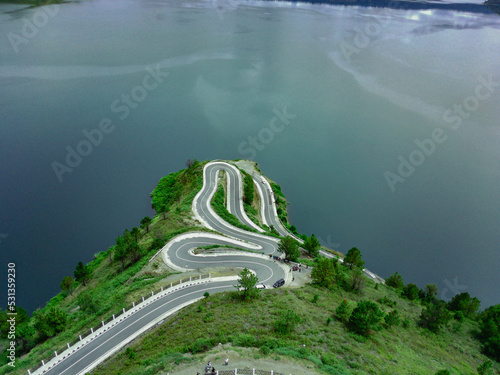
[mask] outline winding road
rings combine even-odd
[[[206,227],[220,233],[198,232],[190,232],[177,236],[170,241],[153,257],[162,256],[163,261],[173,269],[184,271],[217,266],[236,267],[246,267],[256,274],[261,284],[268,287],[281,278],[285,278],[288,284],[291,278],[287,268],[278,262],[271,261],[269,255],[277,252],[279,239],[261,234],[264,230],[251,221],[244,211],[242,197],[243,193],[242,178],[239,171],[234,165],[221,161],[214,161],[206,164],[203,171],[203,187],[193,200],[192,211],[196,219]],[[65,351],[31,374],[68,375],[82,375],[90,371],[141,334],[178,310],[202,298],[205,292],[213,293],[233,290],[237,277],[201,279],[169,289],[151,298],[145,303],[130,310],[118,317],[109,325],[97,331],[87,339]],[[262,220],[265,225],[274,226],[281,236],[293,235],[284,228],[278,218],[272,189],[268,181],[261,175],[254,172],[252,177],[261,199],[261,210]],[[252,232],[235,227],[221,219],[212,209],[211,200],[217,189],[221,171],[226,172],[227,184],[227,209],[244,224],[256,230]],[[194,254],[193,249],[210,245],[227,245],[256,252],[242,252],[220,253],[216,255]],[[333,257],[331,253],[321,252],[324,256]],[[366,274],[371,277],[371,273],[365,270]]]
[[[260,283],[269,286],[279,279],[288,277],[286,270],[281,264],[271,261],[268,255],[277,252],[278,239],[240,229],[229,224],[220,218],[213,210],[210,202],[217,189],[220,171],[225,171],[227,178],[227,209],[243,223],[259,232],[265,232],[248,218],[243,208],[242,197],[243,191],[241,174],[237,168],[227,163],[217,161],[206,164],[204,168],[204,182],[202,188],[193,200],[192,209],[194,215],[204,226],[220,233],[221,235],[204,232],[191,232],[175,237],[158,253],[168,265],[175,269],[183,271],[217,266],[238,267],[246,267],[256,274]],[[180,286],[162,294],[145,306],[116,319],[116,323],[79,347],[61,354],[31,374],[68,375],[78,375],[87,373],[142,333],[179,309],[202,298],[205,292],[213,293],[234,290],[235,278],[225,278],[203,279],[190,285]],[[253,176],[254,180],[261,195],[263,220],[268,225],[273,225],[281,233],[286,233],[276,218],[276,209],[273,204],[271,187],[263,177]],[[212,255],[194,255],[192,249],[208,245],[226,245],[259,252],[266,255],[241,252],[237,253]]]

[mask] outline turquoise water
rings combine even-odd
[[[500,224],[499,101],[500,97],[499,18],[495,15],[434,11],[408,11],[282,3],[235,1],[121,1],[99,0],[28,9],[15,5],[0,5],[0,135],[1,262],[16,261],[18,274],[18,303],[32,310],[58,292],[61,278],[72,274],[77,261],[91,261],[93,254],[107,249],[121,233],[151,213],[149,193],[161,177],[184,167],[185,160],[253,158],[265,174],[279,183],[290,201],[290,219],[303,234],[315,233],[324,243],[344,252],[355,245],[362,251],[367,267],[384,277],[398,270],[408,282],[437,284],[444,299],[463,291],[479,297],[485,306],[498,303]]]

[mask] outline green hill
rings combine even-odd
[[[281,366],[284,374],[435,374],[442,370],[441,374],[497,374],[500,342],[500,304],[479,313],[477,301],[465,294],[457,296],[448,304],[436,299],[437,291],[433,286],[421,289],[411,284],[404,285],[397,275],[390,278],[388,285],[377,284],[361,275],[354,261],[352,269],[327,258],[311,258],[303,251],[302,263],[314,265],[314,273],[309,269],[296,274],[297,281],[293,287],[261,291],[256,298],[243,301],[237,291],[216,294],[185,308],[142,336],[92,372],[96,374],[166,374],[170,372],[191,374],[194,368],[202,369],[208,358],[219,359],[232,352],[241,363]],[[188,168],[162,178],[151,194],[153,207],[158,213],[153,219],[143,218],[140,225],[119,235],[114,246],[96,255],[90,263],[77,266],[75,279],[68,277],[61,286],[63,291],[30,317],[18,309],[16,368],[11,368],[4,349],[0,374],[23,374],[57,351],[61,352],[74,339],[142,297],[183,277],[207,273],[203,270],[181,274],[168,268],[158,257],[152,262],[147,262],[167,241],[178,234],[193,230],[206,230],[192,218],[191,203],[202,184],[204,162],[195,161],[187,163]],[[258,223],[259,197],[247,187],[246,208],[254,220]],[[220,205],[220,195],[213,203],[221,216],[229,220],[235,219]],[[215,275],[237,275],[240,270],[217,268],[210,270]],[[280,189],[280,216],[286,221],[286,200]],[[5,312],[1,312],[2,338],[8,331]]]

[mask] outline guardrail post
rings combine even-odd
[[[152,291],[151,294],[152,297],[154,295],[154,291]]]
[[[192,281],[192,277],[190,275],[189,280],[190,281]]]
[[[163,287],[162,285],[161,290],[163,293]]]
[[[144,297],[142,297],[142,302],[144,302]]]
[[[202,276],[201,274],[199,277],[200,281],[202,277]]]
[[[235,375],[237,375],[237,369],[235,367]]]
[[[68,349],[70,349],[70,344],[68,342],[67,345]]]
[[[93,327],[91,327],[91,333],[95,332],[93,331]]]
[[[57,351],[54,351],[55,355],[56,358],[58,356]]]
[[[44,360],[40,361],[42,362],[42,366],[46,365],[45,364]]]
[[[123,308],[123,313],[125,313],[125,308]]]
[[[115,320],[115,314],[113,314],[113,320]]]
[[[82,337],[83,336],[79,335],[80,341],[82,341]]]
[[[253,375],[255,375],[255,369],[253,369]]]
[[[172,288],[172,283],[170,283],[170,288]]]
[[[271,371],[271,375],[275,374],[274,373],[272,369]]]
[[[28,368],[28,374],[31,375],[31,372]]]
[[[102,323],[102,327],[106,326],[105,325],[103,320]]]
[[[135,302],[133,302],[133,306],[135,309]]]

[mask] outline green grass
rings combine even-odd
[[[311,366],[317,371],[329,374],[433,374],[442,369],[448,369],[453,374],[476,374],[476,368],[487,359],[479,353],[479,345],[469,332],[477,327],[473,321],[463,322],[462,333],[456,333],[450,325],[439,334],[432,334],[414,325],[422,306],[399,298],[390,288],[384,286],[375,291],[372,282],[368,281],[363,295],[348,293],[342,290],[328,290],[308,285],[299,289],[279,289],[263,291],[258,299],[243,302],[234,297],[235,292],[228,292],[212,295],[185,309],[139,341],[130,346],[135,354],[135,360],[130,360],[123,352],[96,369],[95,374],[144,374],[159,368],[166,372],[175,371],[178,359],[189,358],[193,361],[201,361],[203,352],[209,350],[218,344],[231,342],[233,346],[260,348],[260,357],[289,357],[301,360],[306,365]],[[374,332],[368,340],[348,332],[343,324],[332,318],[337,306],[346,298],[355,302],[361,299],[369,299],[374,302],[385,297],[395,300],[401,315],[413,322],[408,329],[399,326]],[[283,310],[290,308],[302,318],[295,332],[285,336],[277,334],[273,329]],[[387,306],[379,304],[380,308],[388,312]]]
[[[123,307],[128,308],[131,303],[167,284],[166,278],[174,280],[181,277],[172,272],[161,271],[159,266],[155,269],[148,261],[157,250],[148,251],[154,239],[159,238],[165,243],[175,236],[190,231],[210,231],[203,227],[198,227],[190,218],[192,200],[203,184],[202,170],[205,163],[197,162],[190,169],[177,172],[162,179],[163,182],[170,181],[168,188],[160,182],[152,194],[159,210],[149,227],[149,232],[143,229],[139,239],[139,244],[143,252],[142,258],[133,265],[129,260],[124,271],[119,262],[113,262],[114,247],[95,255],[93,260],[89,264],[92,271],[92,278],[85,288],[78,283],[72,295],[59,294],[52,298],[43,309],[47,309],[52,306],[58,307],[67,313],[71,323],[64,331],[33,348],[29,354],[17,359],[15,369],[5,365],[0,368],[0,374],[10,373],[17,374],[26,373],[28,369],[51,357],[56,349],[60,353],[68,341],[72,342],[78,335],[87,333],[90,327],[96,327],[101,321],[121,312]],[[89,293],[97,303],[97,312],[93,314],[86,313],[78,309],[78,297],[82,292]],[[164,219],[163,208],[167,211]]]
[[[224,220],[230,224],[236,227],[252,232],[257,232],[256,230],[245,225],[240,222],[237,217],[230,213],[227,209],[225,203],[226,195],[224,186],[220,185],[217,190],[212,199],[211,204],[215,212]]]
[[[220,342],[231,342],[235,345],[259,348],[261,356],[296,358],[308,365],[329,374],[433,374],[441,369],[449,369],[452,374],[476,374],[475,369],[487,359],[480,352],[479,344],[470,333],[477,328],[477,323],[468,320],[458,325],[454,322],[438,334],[432,334],[416,326],[415,322],[421,311],[421,305],[400,298],[393,289],[381,285],[375,290],[373,282],[368,280],[362,296],[337,289],[332,291],[308,285],[300,289],[287,290],[283,289],[262,291],[259,299],[242,303],[230,293],[216,294],[182,310],[163,325],[130,346],[130,350],[122,352],[105,363],[96,374],[155,374],[161,371],[170,371],[180,364],[199,359],[202,353]],[[163,178],[152,193],[152,200],[158,213],[151,222],[149,233],[142,229],[138,244],[144,251],[143,257],[135,263],[128,262],[124,271],[121,264],[113,261],[113,247],[96,255],[89,264],[92,271],[92,277],[86,288],[78,284],[72,295],[57,294],[44,309],[54,306],[68,313],[70,324],[63,332],[35,347],[29,354],[17,359],[15,369],[4,365],[0,369],[0,373],[25,374],[29,368],[52,356],[54,350],[60,351],[69,342],[114,313],[119,313],[122,308],[181,277],[161,266],[161,260],[147,263],[156,250],[148,250],[154,239],[159,238],[164,243],[179,234],[194,230],[211,231],[196,225],[191,216],[191,203],[203,183],[203,163],[195,162],[192,167]],[[350,333],[333,316],[336,308],[344,298],[351,300],[353,305],[362,298],[374,301],[386,312],[396,308],[402,319],[410,322],[408,329],[399,326],[375,332],[371,338],[364,339]],[[294,335],[280,336],[274,332],[273,327],[281,312],[291,307],[302,319]],[[217,213],[233,225],[249,230],[224,208],[224,186],[220,185],[212,203]],[[82,292],[91,293],[97,302],[97,313],[89,314],[78,309],[78,297]],[[280,198],[279,206],[286,211],[286,201],[278,185],[274,184]],[[300,259],[306,265],[311,260]],[[305,343],[306,349],[298,348]]]

